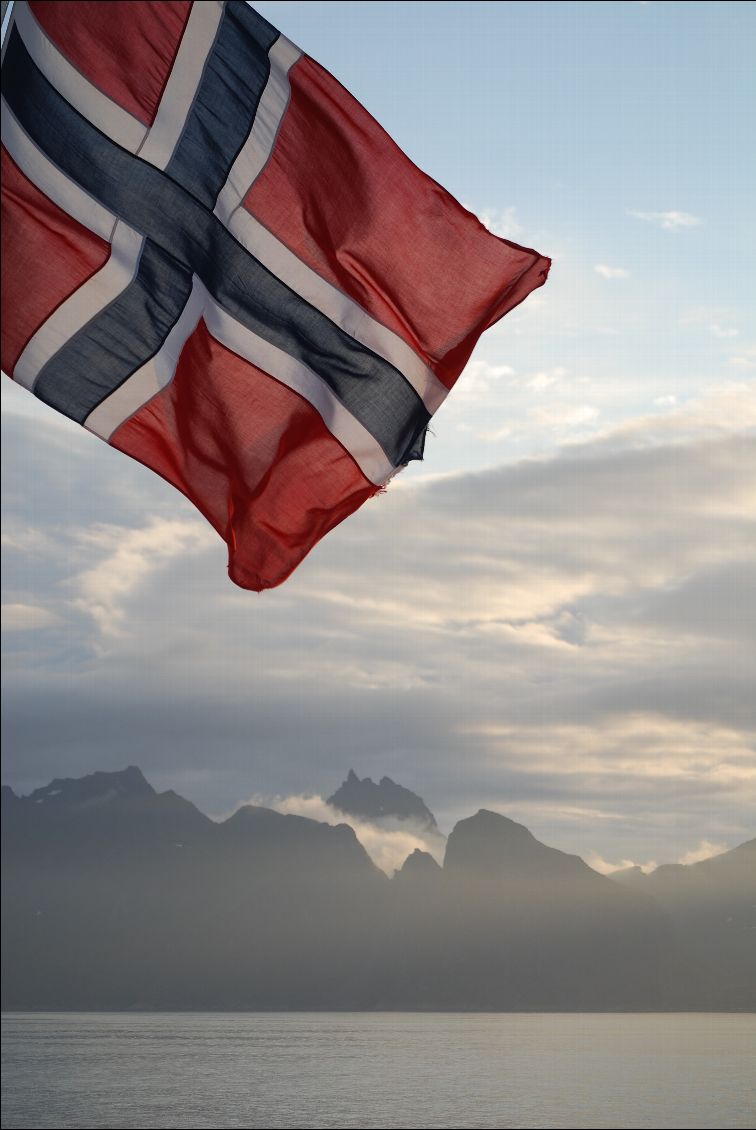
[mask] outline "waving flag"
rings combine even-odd
[[[41,1],[15,4],[3,61],[3,369],[43,401],[163,476],[191,500],[229,545],[229,576],[242,587],[260,590],[281,583],[323,535],[372,496],[408,461],[421,457],[426,426],[462,370],[480,334],[546,280],[549,259],[495,236],[407,158],[364,108],[328,73],[243,2]]]

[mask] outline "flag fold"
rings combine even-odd
[[[364,108],[326,71],[244,2],[91,2],[16,2],[4,45],[2,118],[3,370],[40,399],[165,478],[190,499],[228,544],[230,578],[255,591],[281,584],[322,536],[376,493],[409,461],[422,457],[426,427],[464,367],[480,334],[546,281],[550,259],[494,235],[406,156]]]

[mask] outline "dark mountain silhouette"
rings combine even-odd
[[[394,879],[403,882],[424,882],[438,880],[442,874],[442,868],[430,853],[419,849],[415,850],[407,857],[402,866],[394,875]]]
[[[738,1008],[756,1005],[756,839],[752,839],[729,851],[694,864],[665,864],[648,874],[635,867],[611,875],[614,880],[651,895],[672,921],[678,947],[686,954],[691,982],[687,987],[687,993],[704,1002],[708,999],[723,1008]]]
[[[369,777],[360,779],[351,768],[345,780],[332,796],[326,802],[348,815],[369,820],[391,817],[418,822],[421,826],[437,830],[436,818],[418,795],[385,776],[377,784]]]
[[[476,815],[458,822],[448,839],[444,864],[444,868],[452,874],[501,880],[515,876],[524,879],[531,875],[534,880],[549,877],[570,879],[583,878],[588,874],[595,878],[596,873],[577,856],[567,854],[540,843],[527,828],[499,814],[481,808]]]
[[[425,883],[403,884],[403,902],[383,947],[390,959],[382,995],[390,1007],[406,1007],[406,1001],[447,1009],[616,1009],[667,1006],[667,984],[672,965],[671,928],[651,898],[621,888],[574,857],[538,842],[526,828],[499,814],[482,810],[457,824],[449,836],[440,884],[429,867]]]
[[[361,948],[371,942],[367,926],[353,920],[354,908],[373,886],[380,891],[389,881],[373,864],[351,830],[247,805],[219,825],[172,792],[156,794],[136,769],[95,775],[80,782],[58,782],[23,799],[4,791],[3,848],[3,999],[21,1007],[86,1008],[163,1007],[194,1008],[351,1007]]]
[[[3,788],[3,1007],[10,1009],[579,1009],[747,1008],[756,1005],[753,915],[754,842],[703,863],[614,879],[597,874],[579,858],[545,846],[521,825],[486,809],[458,823],[450,835],[443,869],[427,852],[415,851],[391,880],[375,867],[348,825],[333,826],[248,805],[223,822],[214,822],[172,791],[157,793],[135,767],[57,781],[22,798]]]

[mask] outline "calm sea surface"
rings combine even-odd
[[[2,1127],[186,1127],[505,1128],[509,1127],[704,1128],[753,1127],[756,1123],[756,1015],[712,1014],[415,1014],[381,1013],[111,1014],[6,1014],[3,1019]]]

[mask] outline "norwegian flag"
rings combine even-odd
[[[480,334],[546,280],[550,259],[489,233],[476,218],[409,160],[364,108],[328,73],[243,2],[39,2],[15,4],[5,43],[3,70],[3,369],[37,397],[167,479],[190,499],[228,544],[231,580],[255,591],[281,584],[322,536],[376,493],[409,460],[421,458],[426,427],[464,367]]]

